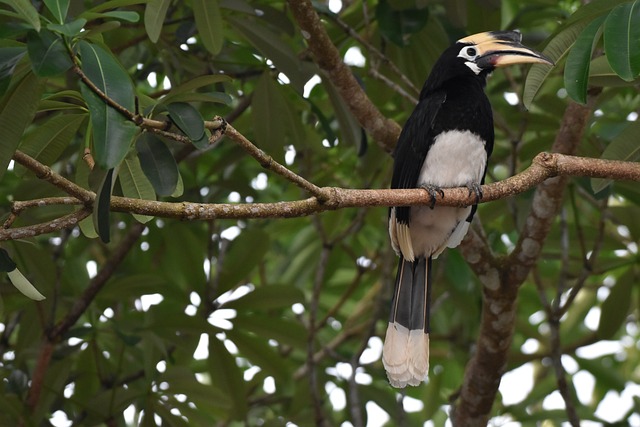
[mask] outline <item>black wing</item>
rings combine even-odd
[[[428,152],[434,142],[434,125],[437,115],[446,99],[446,94],[443,90],[429,94],[419,102],[403,128],[394,152],[394,169],[390,188],[416,188],[420,172]],[[405,224],[409,222],[409,207],[396,207],[396,221]]]

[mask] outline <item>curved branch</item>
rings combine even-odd
[[[340,54],[328,35],[310,0],[287,0],[293,15],[299,26],[303,36],[314,56],[316,62],[327,74],[358,121],[386,151],[391,152],[400,134],[401,128],[396,122],[383,116],[368,97],[353,75],[350,69],[343,61]]]
[[[329,210],[358,207],[381,207],[426,205],[431,202],[431,197],[424,189],[346,189],[334,187],[324,187],[318,189],[324,200],[317,197],[285,202],[240,204],[209,204],[189,202],[162,202],[113,196],[111,200],[111,211],[187,220],[274,218],[284,218],[299,217]],[[550,178],[558,176],[584,176],[624,180],[640,181],[640,163],[583,158],[559,154],[541,153],[534,160],[530,167],[521,173],[505,180],[482,186],[483,198],[480,203],[501,199],[526,191]],[[16,161],[34,172],[38,176],[70,194],[88,198],[85,203],[90,205],[95,197],[94,193],[77,186],[25,154],[13,155]],[[88,215],[87,211],[82,210],[65,217],[42,224],[13,229],[0,230],[0,241],[33,236],[52,232],[70,227]],[[467,187],[444,189],[444,195],[435,197],[436,204],[443,206],[467,206],[475,203],[475,196],[470,196]]]

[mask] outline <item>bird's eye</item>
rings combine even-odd
[[[466,54],[471,57],[472,57],[476,56],[477,52],[475,48],[471,47],[470,47],[466,49]]]

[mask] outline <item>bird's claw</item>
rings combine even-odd
[[[466,184],[466,188],[467,186],[469,193],[468,192],[468,196],[475,195],[475,204],[476,204],[482,199],[483,195],[480,184],[473,182],[471,182]]]
[[[436,198],[438,194],[443,198],[444,198],[444,193],[442,189],[440,187],[432,185],[424,184],[426,185],[421,185],[421,189],[422,188],[426,191],[427,191],[430,196],[431,201],[429,206],[432,210],[435,206],[436,202]]]

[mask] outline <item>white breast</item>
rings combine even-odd
[[[418,186],[429,184],[444,188],[462,186],[472,182],[479,183],[482,177],[487,160],[484,141],[479,136],[467,131],[456,131],[444,132],[436,138],[428,153],[419,175]]]
[[[478,136],[468,131],[449,131],[438,136],[429,151],[421,170],[416,186],[431,185],[443,188],[464,186],[471,183],[479,184],[485,169],[487,158],[483,140]],[[411,207],[409,228],[400,230],[403,226],[396,224],[394,214],[390,219],[390,230],[395,249],[403,253],[404,258],[411,260],[419,256],[438,256],[446,246],[453,247],[458,245],[466,233],[468,226],[466,220],[472,208],[438,207],[431,209],[427,206]]]

